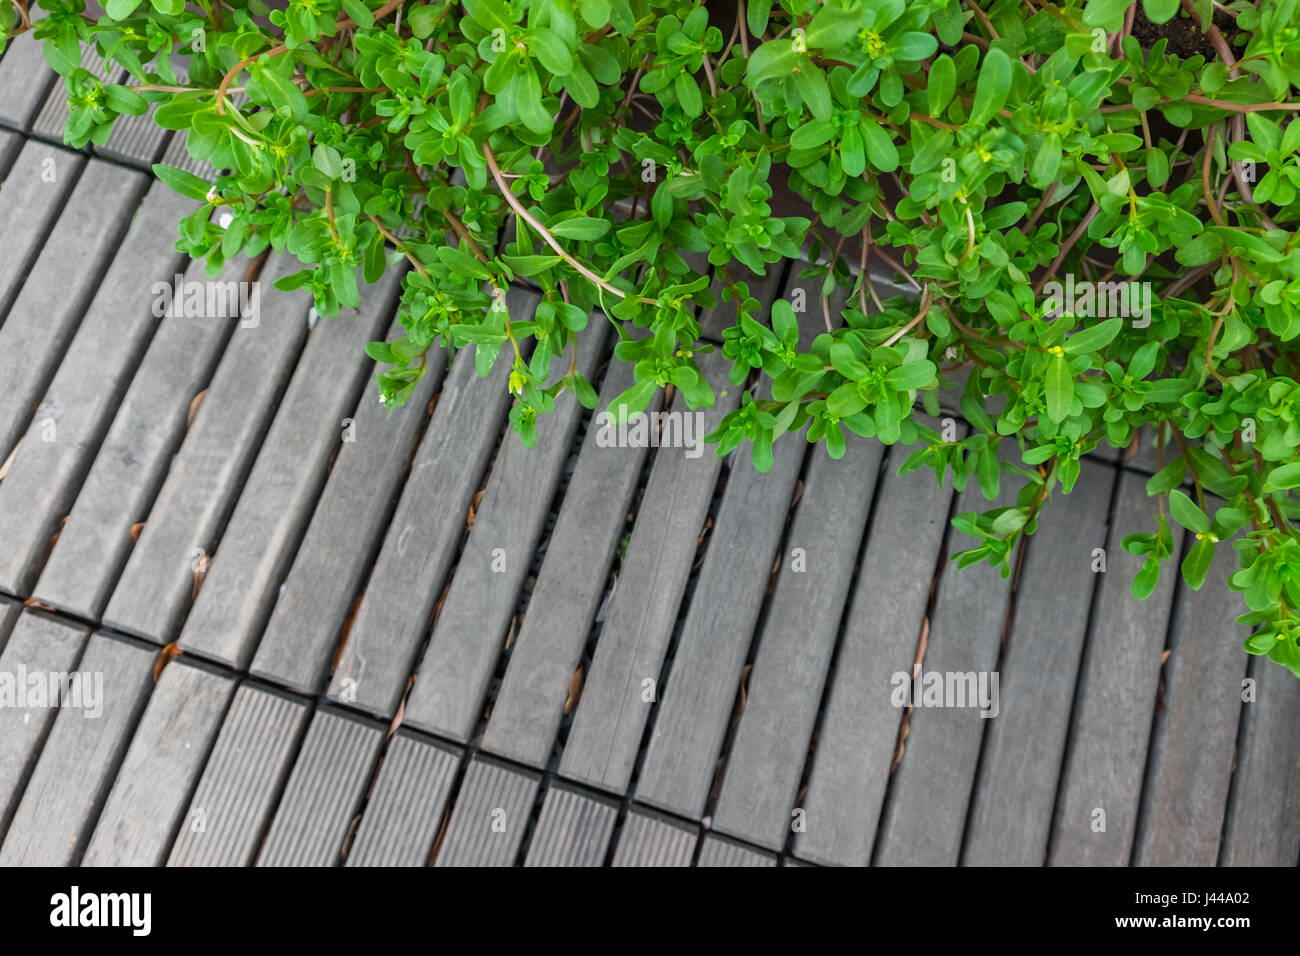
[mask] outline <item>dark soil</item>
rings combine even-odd
[[[1213,46],[1198,24],[1185,11],[1181,11],[1164,24],[1157,25],[1148,20],[1140,4],[1138,4],[1131,33],[1147,50],[1162,38],[1168,40],[1167,52],[1184,59],[1199,54],[1211,61],[1218,58]],[[1213,23],[1228,41],[1230,46],[1237,31],[1235,22],[1231,16],[1219,10],[1214,10]]]

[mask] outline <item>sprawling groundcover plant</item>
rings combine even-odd
[[[1124,449],[1149,425],[1160,455],[1153,531],[1127,536],[1123,547],[1145,558],[1132,591],[1149,596],[1175,549],[1170,518],[1191,532],[1180,570],[1189,587],[1201,588],[1217,548],[1236,547],[1240,566],[1227,583],[1245,598],[1246,649],[1300,672],[1300,539],[1295,530],[1299,479],[1300,163],[1298,0],[1065,0],[724,0],[292,0],[272,11],[259,0],[108,0],[103,18],[86,17],[82,0],[41,0],[34,31],[67,87],[69,144],[104,143],[116,118],[157,104],[156,122],[186,133],[189,153],[225,171],[210,183],[173,167],[154,167],[164,182],[201,203],[180,225],[180,248],[217,269],[227,257],[285,248],[307,266],[280,284],[311,289],[323,315],[358,303],[357,271],[372,284],[390,267],[389,243],[409,260],[401,301],[402,338],[372,345],[382,402],[401,406],[440,349],[471,345],[484,374],[504,348],[512,358],[513,426],[525,442],[563,389],[593,408],[597,394],[576,370],[576,335],[594,315],[619,330],[616,359],[634,363],[636,384],[612,404],[627,415],[670,387],[696,408],[715,400],[694,359],[706,350],[696,312],[721,294],[737,314],[721,348],[744,399],[710,438],[721,455],[749,440],[755,467],[770,467],[774,439],[795,432],[841,456],[846,432],[919,446],[902,469],[929,467],[961,488],[972,475],[990,501],[1007,479],[1020,483],[1015,505],[957,517],[955,525],[978,539],[958,563],[988,561],[1007,572],[1054,490],[1071,491],[1083,456],[1102,441]],[[825,332],[801,349],[794,302],[758,302],[751,279],[804,254],[824,264],[802,274]],[[938,388],[963,376],[964,439],[913,421],[915,403],[938,416]],[[542,291],[535,316],[510,316],[503,289],[522,278]],[[13,36],[33,27],[24,0],[0,0],[0,24]],[[80,67],[81,44],[92,44],[124,82],[107,84]],[[914,294],[882,298],[869,279],[885,268]],[[827,307],[838,285],[846,308]]]

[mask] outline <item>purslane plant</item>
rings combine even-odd
[[[1180,571],[1189,587],[1201,588],[1218,548],[1236,547],[1240,565],[1227,582],[1246,602],[1247,649],[1300,673],[1300,540],[1295,531],[1300,470],[1300,258],[1295,225],[1300,216],[1300,0],[1071,0],[744,0],[706,5],[686,0],[291,0],[272,11],[259,0],[107,0],[105,17],[86,17],[82,0],[42,0],[35,24],[23,0],[0,0],[0,25],[12,36],[32,28],[68,88],[70,145],[103,144],[117,116],[155,110],[157,124],[186,132],[189,153],[223,171],[210,183],[173,167],[154,167],[162,180],[200,203],[180,224],[180,248],[217,269],[228,256],[286,249],[306,266],[280,284],[311,288],[322,315],[359,303],[358,273],[372,283],[389,267],[388,244],[410,260],[401,298],[402,338],[372,345],[382,402],[402,405],[439,348],[472,345],[483,374],[508,349],[515,430],[532,442],[536,420],[565,388],[594,408],[596,393],[576,370],[576,333],[602,312],[620,333],[615,358],[634,363],[635,385],[612,404],[628,415],[671,385],[694,408],[715,400],[694,358],[707,349],[696,313],[720,295],[737,313],[721,348],[745,397],[710,438],[722,455],[748,440],[756,467],[770,467],[773,440],[795,432],[841,456],[847,432],[918,447],[903,469],[930,467],[961,489],[971,475],[991,501],[1005,479],[1020,483],[1015,505],[956,517],[955,526],[978,539],[957,561],[990,561],[1005,573],[1056,488],[1068,494],[1098,442],[1125,449],[1147,425],[1157,441],[1154,529],[1122,542],[1144,560],[1132,592],[1147,597],[1175,552],[1171,519],[1191,533]],[[802,257],[826,263],[802,274],[823,302],[826,329],[803,350],[792,302],[760,303],[745,278]],[[958,407],[971,430],[962,439],[913,420],[915,406],[939,416],[938,389],[965,376]],[[535,316],[511,317],[502,293],[521,278],[541,290]],[[106,83],[80,67],[81,45],[92,43],[121,83]],[[915,294],[882,298],[869,276],[884,268]],[[799,197],[804,215],[777,215],[774,189]],[[848,304],[834,316],[826,304],[839,285]]]

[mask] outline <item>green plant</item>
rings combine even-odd
[[[1298,192],[1300,0],[1141,0],[739,0],[706,7],[692,0],[298,0],[271,12],[258,0],[108,0],[106,18],[85,18],[81,0],[44,0],[35,31],[69,91],[68,143],[103,143],[116,116],[141,113],[154,101],[159,125],[187,132],[190,153],[228,171],[211,184],[174,168],[155,167],[162,180],[201,203],[180,225],[180,248],[217,268],[227,256],[286,248],[307,266],[282,284],[311,287],[323,315],[358,302],[357,271],[372,283],[387,269],[386,242],[410,260],[401,299],[402,338],[372,345],[382,400],[396,407],[409,396],[436,346],[472,346],[484,373],[504,348],[513,358],[514,425],[525,441],[561,389],[594,406],[597,396],[567,356],[590,314],[604,312],[620,333],[615,357],[635,364],[636,384],[615,403],[626,415],[670,384],[697,408],[715,398],[694,357],[706,349],[695,313],[720,291],[738,314],[721,347],[746,398],[711,437],[720,455],[749,440],[757,467],[770,466],[772,441],[793,431],[842,455],[845,431],[920,446],[903,468],[930,467],[962,488],[972,474],[990,499],[1005,479],[1022,483],[1015,505],[955,519],[978,542],[958,562],[990,561],[1004,572],[1055,489],[1070,492],[1084,455],[1102,441],[1125,448],[1142,425],[1155,428],[1162,461],[1147,490],[1159,500],[1153,532],[1126,537],[1125,548],[1146,558],[1133,593],[1148,596],[1173,553],[1172,519],[1195,536],[1180,568],[1189,587],[1201,588],[1215,551],[1236,536],[1241,566],[1228,581],[1247,603],[1248,648],[1300,673],[1300,540],[1296,533],[1300,424]],[[848,307],[803,351],[791,302],[759,303],[739,267],[761,274],[802,252],[826,263],[803,273],[824,299],[847,286]],[[912,418],[916,403],[937,415],[939,386],[969,368],[959,404],[970,434],[949,440]],[[539,287],[543,305],[527,320],[499,307],[501,289],[521,278]],[[131,74],[127,84],[104,84],[78,66],[82,42]],[[865,268],[874,255],[916,293],[880,299]],[[807,215],[776,215],[774,188],[794,193]],[[23,0],[0,5],[11,33],[29,26]],[[999,463],[998,447],[1012,441],[1024,465]],[[682,252],[707,253],[709,274],[693,271]],[[224,230],[211,220],[216,206],[233,217]]]

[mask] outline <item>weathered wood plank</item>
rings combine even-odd
[[[454,783],[461,753],[453,748],[419,738],[399,730],[387,750],[347,860],[346,866],[426,866],[443,821],[446,804]]]
[[[235,690],[235,681],[225,675],[178,659],[165,666],[136,730],[81,862],[85,866],[163,866],[179,828],[196,825],[196,820],[183,818],[189,799],[208,758]]]
[[[376,399],[376,392],[367,385],[350,417],[351,437],[343,442],[251,664],[250,673],[306,693],[317,693],[328,677],[334,651],[350,608],[363,584],[396,503],[405,471],[443,377],[443,362],[435,361],[405,407],[391,414]],[[403,332],[395,324],[385,340],[392,341]]]
[[[909,715],[909,731],[901,763],[896,768],[885,804],[876,861],[884,865],[957,865],[970,793],[977,765],[985,721],[974,707],[916,707]],[[1010,590],[1010,581],[1002,578],[998,570],[982,563],[962,569],[949,562],[941,576],[921,670],[943,674],[990,673],[996,669]],[[969,482],[957,501],[958,514],[1012,505],[1022,480],[1003,477],[997,502],[987,502],[974,481]],[[949,555],[974,546],[975,540],[954,530],[949,541]],[[1019,461],[1019,455],[1004,442],[1001,449],[1008,460]]]
[[[1178,571],[1176,563],[1167,565],[1155,592],[1144,602],[1131,597],[1130,586],[1144,559],[1125,552],[1119,544],[1126,535],[1154,530],[1153,500],[1145,495],[1145,476],[1121,470],[1106,556],[1107,570],[1100,583],[1095,624],[1086,648],[1066,754],[1049,860],[1052,865],[1127,866],[1131,856],[1166,637]],[[1177,554],[1181,546],[1182,528],[1171,522]],[[1094,824],[1104,822],[1104,830],[1094,830]],[[1104,821],[1094,814],[1104,810]]]
[[[540,775],[512,769],[489,759],[477,756],[471,760],[447,826],[446,834],[435,862],[438,867],[461,866],[512,866],[518,854],[540,782]]]
[[[18,697],[23,675],[71,673],[80,658],[89,636],[89,629],[28,609],[18,619],[0,657],[0,675],[11,675],[9,679],[0,679],[0,691],[4,696],[4,706],[0,706],[0,836],[2,840],[36,762],[43,742],[56,715],[56,709],[29,694]]]
[[[1015,603],[1013,624],[1000,667],[997,714],[989,719],[979,777],[974,792],[963,862],[975,866],[1003,865],[1040,866],[1045,863],[1075,687],[1098,572],[1094,572],[1094,549],[1105,547],[1108,510],[1115,474],[1108,466],[1085,463],[1072,493],[1049,502],[1040,518],[1039,528],[1028,542]]]
[[[236,324],[232,317],[224,321],[187,319],[181,316],[163,318],[124,397],[112,412],[114,417],[34,590],[36,597],[43,603],[87,619],[99,619],[133,547],[132,526],[144,521],[187,429],[187,415],[193,399],[206,387]],[[248,263],[238,259],[229,261],[215,281],[225,283],[243,279]],[[185,281],[204,281],[204,264],[191,263]]]
[[[718,396],[712,410],[690,413],[679,394],[672,405],[683,434],[689,422],[696,447],[659,447],[635,523],[610,611],[603,627],[559,770],[564,777],[620,793],[627,789],[652,701],[658,697],[657,685],[722,463],[701,441],[739,401],[738,390],[721,388],[726,362],[719,353],[709,353],[699,362],[701,371],[714,386]]]
[[[308,705],[288,696],[246,684],[239,687],[185,816],[186,821],[171,851],[168,866],[245,866],[252,863],[259,847],[308,718]]]
[[[257,860],[257,866],[332,866],[339,862],[347,830],[362,801],[385,736],[382,727],[341,713],[319,710],[315,714],[274,819]]]
[[[1207,577],[1207,586],[1196,593],[1180,587],[1170,654],[1165,673],[1164,711],[1157,714],[1153,736],[1153,748],[1138,826],[1134,863],[1143,866],[1214,866],[1217,861],[1242,705],[1243,682],[1248,658],[1241,646],[1249,630],[1234,620],[1243,611],[1238,600],[1225,594],[1219,584],[1238,568],[1238,553],[1226,543],[1219,545]],[[1214,500],[1210,507],[1218,508],[1223,502]]]
[[[30,130],[50,91],[59,79],[45,62],[41,43],[28,32],[10,40],[0,64],[0,123],[24,132]]]
[[[80,685],[65,689],[59,712],[0,849],[0,866],[73,866],[80,858],[152,686],[154,651],[100,634],[91,638],[79,665]]]
[[[0,222],[5,223],[5,255],[0,258],[0,328],[45,246],[46,237],[54,227],[86,161],[84,156],[30,140],[25,143],[0,187]]]
[[[757,471],[749,460],[749,443],[743,445],[731,472],[658,709],[645,761],[636,786],[638,801],[697,819],[703,814],[734,703],[734,694],[754,633],[807,447],[800,435],[775,443],[773,467],[766,474]]]
[[[538,768],[545,768],[562,720],[564,705],[604,589],[648,450],[643,447],[602,447],[598,442],[599,430],[594,421],[586,435],[522,625],[516,639],[483,741],[484,749]],[[601,386],[600,409],[633,383],[631,365],[619,362],[610,367]]]
[[[754,849],[712,833],[705,835],[698,862],[698,867],[775,867],[777,863],[777,856]]]
[[[517,607],[519,592],[532,565],[537,546],[582,415],[582,407],[571,392],[561,394],[553,411],[537,421],[537,445],[528,449],[512,434],[505,435],[444,603],[403,712],[403,723],[463,743],[474,735],[493,674]],[[603,353],[609,324],[595,315],[577,341],[580,372],[590,380]]]
[[[122,396],[158,323],[152,312],[152,283],[174,274],[185,259],[175,251],[174,224],[193,203],[156,182],[144,201],[49,386],[0,487],[0,588],[16,594],[30,594],[62,517],[66,516]]]
[[[1294,866],[1300,854],[1300,692],[1294,676],[1285,669],[1262,657],[1254,664],[1255,698],[1245,704],[1243,741],[1239,752],[1220,863],[1227,866]]]
[[[899,671],[910,675],[927,610],[930,580],[946,535],[952,494],[927,468],[901,477],[896,471],[914,449],[897,446],[891,450],[878,493],[879,498],[844,630],[839,655],[818,737],[805,799],[805,830],[796,836],[796,853],[819,864],[861,866],[869,864],[903,712],[891,703],[891,677]],[[900,560],[900,542],[906,542],[905,559]],[[932,428],[942,423],[922,418]]]
[[[307,332],[306,314],[311,296],[302,290],[284,294],[271,288],[273,279],[288,270],[288,258],[279,255],[268,263],[269,274],[263,273],[261,315],[236,329],[118,582],[104,614],[105,625],[164,644],[175,639],[191,604],[197,568],[215,551],[221,529],[233,505],[289,377]]]
[[[7,457],[24,430],[82,317],[115,248],[124,233],[147,181],[142,175],[98,161],[88,163],[0,330],[0,459]]]
[[[2,188],[4,178],[8,173],[21,150],[25,142],[20,135],[0,129],[0,188]]]
[[[727,762],[722,789],[713,819],[715,829],[779,851],[788,834],[800,780],[870,510],[883,453],[879,441],[849,437],[845,456],[836,462],[818,448],[808,470],[804,493],[794,517],[780,569],[748,685],[747,701]]]
[[[241,670],[247,666],[327,477],[330,456],[341,444],[343,419],[354,406],[373,363],[364,355],[365,344],[376,338],[391,321],[401,275],[390,270],[380,286],[369,291],[361,311],[345,310],[335,317],[319,320],[310,336],[247,479],[180,636],[182,650]]]
[[[20,601],[0,596],[0,653],[4,650],[10,633],[24,607]]]
[[[499,356],[490,376],[479,379],[471,350],[466,350],[457,358],[443,388],[434,417],[422,441],[329,688],[329,696],[377,716],[390,717],[396,712],[457,548],[463,536],[468,508],[496,447],[510,397],[506,384],[511,366],[510,358]],[[531,316],[537,300],[534,294],[512,290],[506,299],[511,316]]]
[[[525,867],[595,867],[603,863],[618,814],[618,805],[610,799],[590,796],[568,787],[556,784],[548,790],[524,863]]]
[[[612,865],[616,867],[690,867],[698,835],[695,829],[653,812],[634,809],[628,815],[621,830]]]

